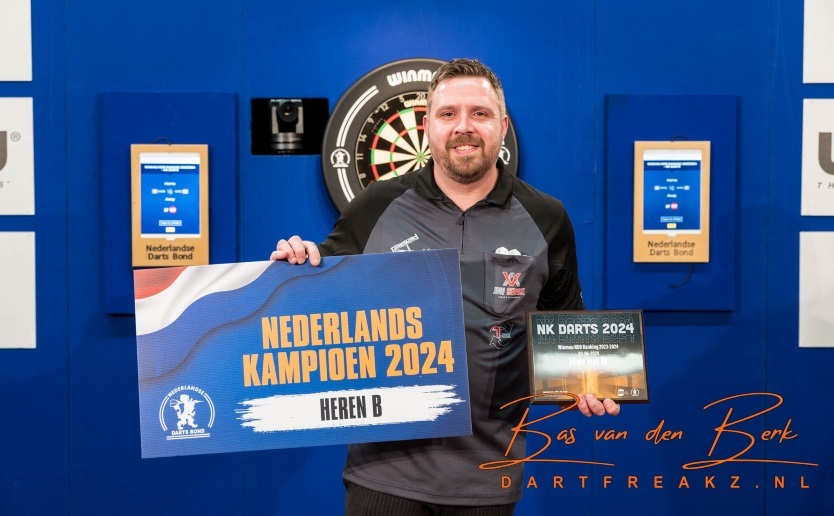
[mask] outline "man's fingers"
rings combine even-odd
[[[592,415],[587,403],[585,395],[580,395],[577,400],[578,402],[577,406],[580,411],[584,416],[589,417]]]
[[[270,258],[272,260],[285,260],[289,261],[289,256],[293,250],[289,245],[285,239],[282,239],[277,242],[276,246],[276,250],[271,253]]]
[[[621,409],[619,404],[607,397],[602,403],[605,409],[606,413],[612,416],[615,416],[619,414]]]
[[[286,240],[282,239],[277,242],[276,246],[276,250],[272,252],[270,256],[270,260],[276,261],[277,260],[287,260],[287,247]]]
[[[305,241],[296,235],[287,240],[282,239],[277,242],[276,246],[276,250],[271,253],[270,260],[285,260],[292,264],[303,264],[308,258],[313,266],[318,266],[321,260],[321,256],[316,244],[310,241]]]
[[[580,395],[577,406],[581,413],[586,416],[589,417],[593,415],[601,416],[607,413],[613,415],[619,414],[619,405],[607,398],[604,402],[600,402],[593,393],[586,393],[586,394]],[[611,405],[606,405],[607,402]]]
[[[288,243],[291,249],[288,259],[289,263],[295,264],[296,263],[301,264],[305,262],[307,258],[307,252],[303,241],[299,236],[295,235],[288,240]]]
[[[596,396],[590,393],[586,393],[585,397],[589,410],[594,414],[598,416],[604,415],[606,413],[605,408],[602,403],[596,397]]]
[[[320,253],[316,244],[310,241],[304,241],[304,243],[307,255],[310,261],[311,265],[315,266],[319,265],[321,261],[321,257]]]

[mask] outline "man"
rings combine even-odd
[[[456,59],[440,67],[429,86],[427,112],[423,122],[433,159],[422,169],[391,180],[374,183],[353,200],[320,247],[297,236],[279,242],[270,259],[319,265],[321,256],[389,252],[407,239],[410,250],[458,248],[460,257],[473,430],[473,436],[351,445],[343,477],[347,487],[346,510],[348,514],[397,514],[510,515],[521,496],[522,466],[497,469],[479,468],[483,463],[525,458],[524,432],[513,439],[512,427],[520,423],[526,404],[512,402],[529,395],[525,312],[537,309],[583,309],[572,226],[562,204],[502,170],[498,155],[509,125],[500,81],[486,66],[474,60]],[[607,398],[603,403],[590,394],[579,397],[578,409],[585,415],[619,414],[619,405]],[[509,488],[502,486],[502,475],[513,479]]]

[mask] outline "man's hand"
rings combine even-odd
[[[601,416],[607,413],[612,416],[617,416],[620,412],[620,405],[609,398],[607,398],[601,402],[592,393],[588,393],[579,396],[578,403],[578,407],[581,413],[586,416],[589,417],[593,415]]]
[[[308,258],[312,266],[318,266],[321,261],[321,256],[316,244],[310,241],[303,241],[300,237],[296,235],[287,240],[282,239],[277,242],[276,250],[271,253],[270,259],[276,261],[285,260],[292,264],[303,264]]]

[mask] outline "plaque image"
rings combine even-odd
[[[590,392],[601,399],[610,398],[618,402],[649,402],[642,311],[632,311],[536,311],[528,313],[528,351],[529,355],[531,394],[535,396],[532,403],[554,403],[569,402],[574,399],[567,394],[579,395]]]

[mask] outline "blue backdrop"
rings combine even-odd
[[[645,314],[651,404],[626,406],[619,418],[584,419],[575,412],[549,419],[538,427],[555,440],[542,457],[606,462],[613,467],[551,462],[528,465],[527,486],[518,513],[659,514],[831,514],[834,510],[832,415],[825,407],[831,349],[798,349],[798,231],[834,229],[831,217],[800,218],[801,109],[803,97],[834,98],[834,85],[802,85],[802,2],[779,0],[672,2],[656,0],[555,1],[531,6],[486,0],[475,8],[432,2],[384,5],[325,1],[312,4],[261,0],[105,2],[89,0],[32,0],[34,79],[31,83],[0,83],[0,96],[33,96],[35,117],[36,215],[0,218],[0,231],[36,231],[38,349],[0,351],[0,514],[146,514],[151,512],[213,514],[339,514],[344,492],[340,476],[346,449],[340,446],[140,460],[134,317],[107,313],[105,271],[109,259],[108,198],[103,163],[102,99],[105,93],[222,94],[237,97],[236,133],[225,143],[236,158],[226,177],[235,177],[228,260],[266,260],[277,239],[297,233],[320,241],[338,216],[324,188],[319,156],[254,156],[250,154],[250,99],[326,97],[332,107],[352,83],[378,65],[408,57],[477,57],[491,66],[503,80],[520,147],[520,177],[565,201],[575,225],[586,304],[601,309],[612,274],[606,266],[606,248],[631,245],[631,234],[607,231],[609,188],[606,160],[606,95],[725,95],[737,98],[734,259],[729,262],[735,303],[721,310],[649,311]],[[698,470],[699,461],[733,457],[751,444],[739,458],[819,464],[729,462]],[[745,433],[716,433],[716,429],[758,412],[762,414],[728,428]],[[780,394],[783,404],[767,412],[779,399],[762,394],[714,402],[742,393]],[[530,438],[531,452],[544,445]]]

